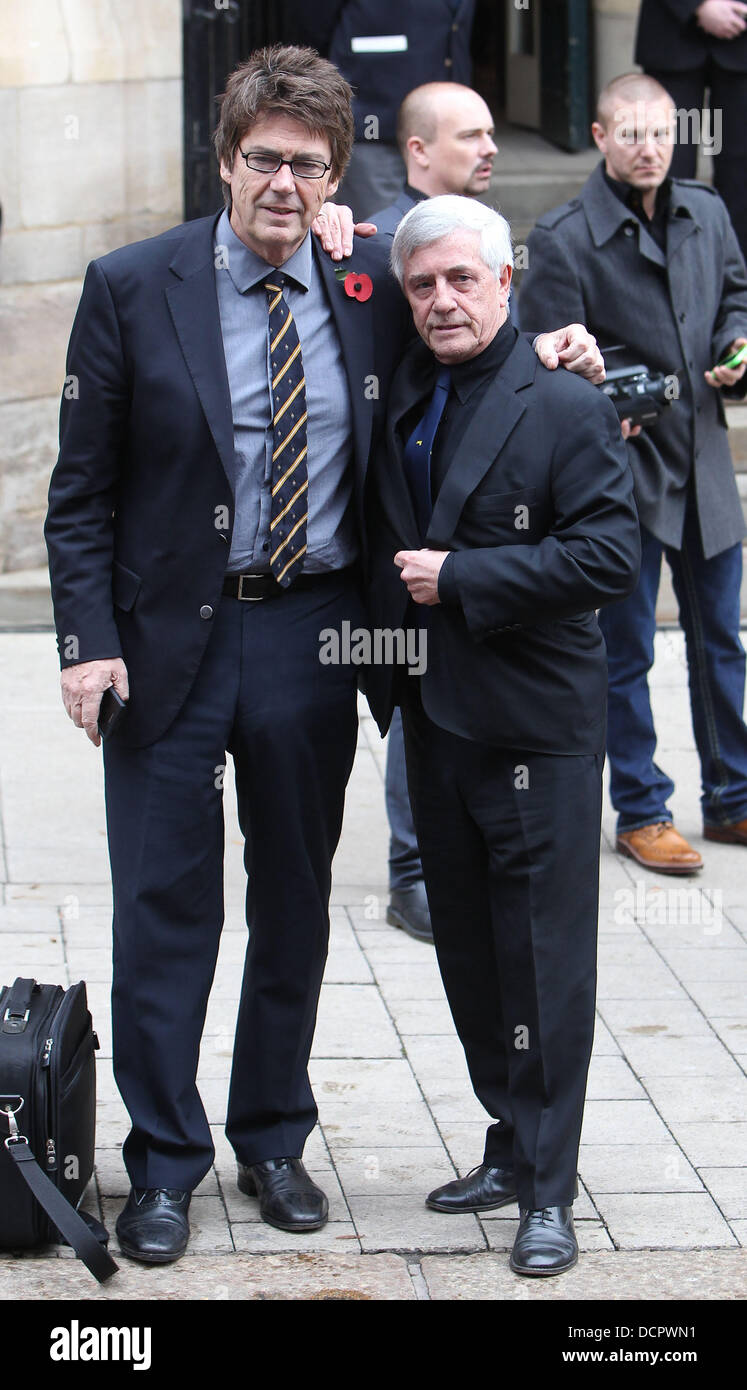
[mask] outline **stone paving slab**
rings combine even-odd
[[[703,1182],[694,1168],[685,1158],[679,1146],[673,1141],[665,1143],[612,1145],[598,1144],[582,1144],[579,1157],[579,1166],[591,1188],[597,1196],[607,1193],[658,1193],[686,1191],[703,1192]],[[712,1169],[716,1172],[733,1170]]]
[[[258,1258],[239,1253],[219,1262],[197,1258],[154,1269],[123,1260],[117,1274],[103,1286],[96,1285],[87,1271],[71,1261],[64,1266],[41,1258],[14,1259],[0,1254],[0,1299],[81,1299],[104,1302],[111,1300],[265,1300],[322,1299],[413,1300],[416,1295],[405,1259],[390,1254],[376,1254],[363,1257],[342,1252],[316,1254],[289,1252],[281,1255],[267,1253]]]
[[[482,1255],[424,1258],[421,1268],[432,1300],[501,1300],[540,1301],[593,1300],[597,1301],[707,1299],[744,1299],[747,1295],[747,1261],[741,1253],[720,1251],[701,1256],[666,1252],[645,1253],[623,1252],[587,1254],[576,1267],[560,1278],[531,1280],[513,1274],[506,1261],[495,1255]]]
[[[699,1250],[708,1247],[733,1247],[738,1242],[708,1192],[658,1192],[654,1193],[629,1192],[612,1194],[598,1193],[595,1199],[615,1245],[628,1250],[637,1248],[654,1249],[658,1248]]]

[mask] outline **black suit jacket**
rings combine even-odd
[[[696,23],[695,12],[701,0],[642,0],[636,38],[635,61],[647,70],[682,71],[702,67],[709,58],[719,67],[742,72],[747,72],[747,31],[733,40],[719,39],[709,34]]]
[[[210,612],[218,606],[229,555],[233,518],[233,421],[216,292],[213,243],[216,215],[179,226],[157,237],[118,250],[89,265],[71,337],[61,412],[61,451],[51,479],[46,527],[58,643],[63,666],[98,658],[124,657],[130,680],[130,704],[120,737],[133,747],[152,743],[173,721],[191,688],[211,631]],[[370,450],[381,428],[388,384],[408,331],[407,306],[387,267],[388,239],[356,240],[349,267],[372,276],[374,293],[366,302],[347,296],[330,259],[313,246],[325,282],[347,369],[353,423],[356,508],[361,535],[363,487]]]
[[[424,708],[433,721],[456,734],[492,745],[563,754],[603,752],[605,740],[606,656],[594,609],[630,593],[637,580],[640,557],[639,529],[631,476],[615,410],[599,390],[567,372],[543,369],[527,341],[521,335],[478,404],[437,493],[426,545],[456,552],[451,565],[459,602],[424,608],[411,603],[392,558],[398,549],[419,547],[415,518],[402,464],[403,443],[397,425],[433,377],[433,358],[420,341],[408,353],[392,381],[386,432],[369,476],[370,600],[372,620],[378,627],[395,629],[414,621],[427,626],[427,667],[420,683]],[[383,731],[409,677],[396,668],[377,667],[370,672],[369,699]]]

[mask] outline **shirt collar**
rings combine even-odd
[[[625,222],[631,223],[631,211],[623,199],[616,194],[605,172],[604,161],[601,161],[590,176],[582,192],[581,199],[594,243],[598,247],[606,243]],[[671,181],[670,215],[693,217],[692,211],[682,198],[676,181]]]
[[[307,292],[311,286],[312,264],[311,232],[307,232],[304,240],[290,258],[280,267],[272,267],[242,242],[231,227],[228,209],[224,209],[217,223],[215,235],[215,246],[226,246],[228,251],[226,268],[238,292],[244,294],[265,280],[269,273],[281,273],[293,280],[299,288]]]
[[[429,195],[407,183],[404,186],[403,192],[416,203],[428,199]]]
[[[647,221],[666,216],[671,200],[671,194],[672,186],[671,179],[666,178],[656,191],[654,211],[653,218],[649,218],[643,206],[643,196],[640,190],[627,183],[618,180],[609,175],[603,166],[603,176],[607,184],[619,199],[638,216],[643,216]]]

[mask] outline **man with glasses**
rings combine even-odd
[[[100,696],[114,685],[127,710],[104,746],[108,831],[114,895],[113,1051],[115,1076],[133,1123],[123,1151],[132,1189],[117,1227],[122,1252],[152,1264],[179,1258],[187,1246],[189,1196],[211,1167],[215,1150],[196,1084],[200,1042],[223,922],[223,777],[227,750],[233,755],[248,880],[248,942],[225,1130],[238,1158],[238,1188],[259,1201],[260,1217],[285,1231],[314,1231],[327,1220],[328,1203],[300,1159],[318,1114],[306,1072],[327,948],[330,876],[356,740],[356,666],[320,663],[320,632],[365,622],[358,577],[365,477],[370,448],[380,433],[388,384],[407,331],[407,307],[387,268],[388,241],[358,241],[341,275],[309,236],[311,224],[343,173],[353,140],[350,89],[335,67],[309,49],[278,47],[255,54],[228,79],[215,139],[226,210],[105,256],[90,265],[71,339],[67,371],[79,390],[62,404],[60,457],[51,482],[47,532],[65,708],[96,745]],[[576,366],[593,368],[597,353],[584,333],[568,351]]]

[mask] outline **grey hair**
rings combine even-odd
[[[504,265],[514,266],[509,223],[500,213],[471,198],[448,194],[425,199],[417,203],[400,222],[394,237],[390,258],[391,269],[402,288],[404,284],[404,264],[417,249],[430,244],[460,229],[480,232],[480,257],[498,280]]]

